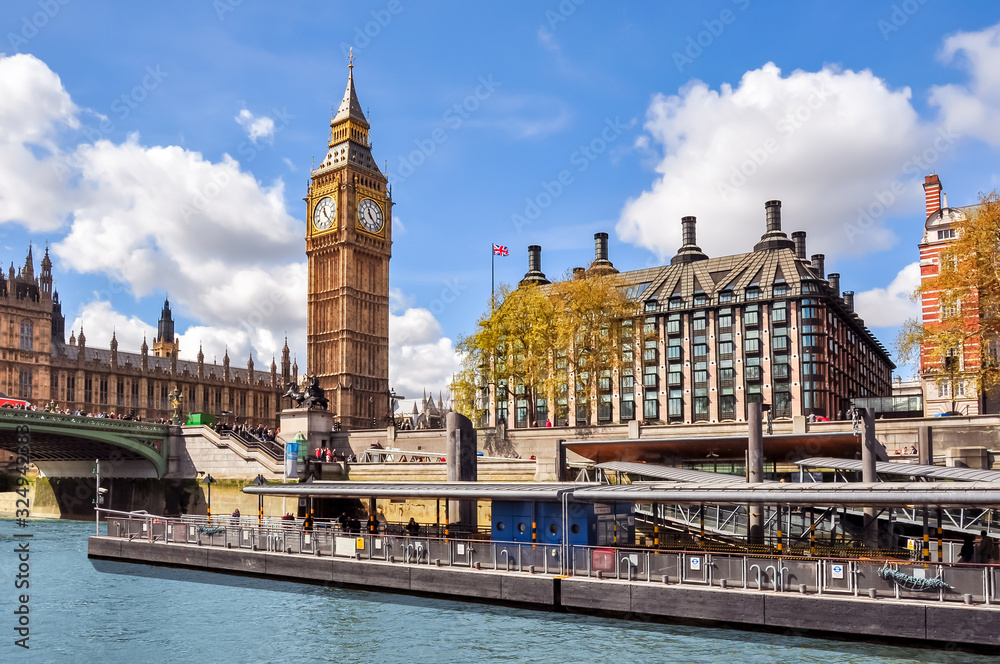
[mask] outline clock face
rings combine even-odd
[[[383,214],[381,209],[377,203],[371,199],[363,199],[358,206],[358,220],[362,227],[369,232],[376,233],[382,229],[383,225]]]
[[[314,209],[313,220],[314,228],[318,231],[324,231],[328,229],[333,225],[336,215],[336,201],[330,197],[323,197],[316,205]]]

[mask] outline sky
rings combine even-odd
[[[305,195],[313,160],[325,156],[331,111],[344,95],[348,51],[353,48],[356,91],[372,126],[373,154],[388,173],[394,201],[389,383],[404,397],[443,391],[460,361],[454,345],[489,304],[493,243],[508,247],[510,256],[495,258],[496,283],[516,284],[527,269],[527,246],[542,245],[542,270],[553,280],[593,260],[593,233],[610,232],[610,258],[621,271],[665,264],[680,245],[680,217],[697,216],[699,245],[712,256],[748,251],[764,230],[764,201],[781,199],[784,231],[806,230],[808,254],[824,253],[828,272],[841,272],[842,289],[856,291],[857,311],[889,350],[901,323],[919,312],[908,298],[919,278],[917,245],[923,232],[923,176],[938,173],[951,205],[966,205],[1000,185],[1000,14],[995,3],[921,0],[778,3],[738,0],[693,3],[550,0],[477,3],[398,0],[276,3],[259,0],[178,0],[167,4],[67,0],[6,0],[0,20],[0,262],[22,266],[30,242],[37,263],[47,245],[69,332],[85,328],[88,346],[107,347],[114,332],[122,350],[137,351],[145,335],[151,343],[164,297],[171,298],[182,357],[193,358],[201,345],[208,360],[268,365],[286,338],[305,372]]]

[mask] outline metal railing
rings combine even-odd
[[[1000,565],[929,563],[901,560],[837,559],[697,551],[510,543],[494,541],[385,534],[347,534],[330,527],[304,531],[301,521],[266,520],[259,527],[255,517],[213,517],[211,522],[202,517],[171,518],[141,513],[126,513],[100,508],[106,517],[107,536],[169,545],[181,544],[334,557],[399,564],[445,566],[548,575],[558,575],[752,591],[949,602],[991,606],[1000,604]]]

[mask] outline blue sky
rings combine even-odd
[[[268,3],[257,0],[209,0],[150,3],[7,0],[0,22],[0,260],[21,265],[28,242],[51,247],[68,327],[86,326],[89,346],[106,346],[114,328],[124,349],[137,349],[144,333],[152,334],[164,294],[169,292],[182,337],[182,355],[193,356],[201,343],[210,361],[229,348],[234,363],[269,363],[285,335],[304,366],[304,196],[312,159],[325,154],[331,107],[339,103],[346,79],[346,49],[354,47],[357,92],[372,124],[373,154],[387,164],[394,198],[392,381],[400,392],[442,388],[458,364],[452,348],[458,335],[470,332],[490,293],[490,244],[508,245],[511,255],[496,262],[498,281],[516,282],[526,270],[526,246],[543,245],[543,270],[552,278],[592,261],[594,232],[611,232],[611,259],[621,270],[663,264],[680,244],[680,216],[697,215],[700,244],[712,255],[745,251],[763,231],[764,201],[782,199],[785,231],[807,230],[809,253],[826,253],[827,270],[842,273],[842,288],[859,292],[858,309],[888,347],[901,321],[916,312],[904,296],[913,287],[923,219],[922,177],[939,172],[951,205],[966,204],[1000,184],[996,158],[1000,140],[1000,24],[994,3],[890,2],[767,3],[751,0],[692,3],[610,3],[593,0],[486,3],[388,1]]]

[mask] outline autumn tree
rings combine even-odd
[[[506,399],[513,393],[516,401],[527,401],[528,425],[537,425],[535,407],[537,400],[551,398],[557,385],[568,382],[570,368],[590,398],[600,372],[612,367],[617,357],[615,352],[618,321],[632,310],[617,284],[617,277],[611,275],[571,279],[544,286],[527,284],[515,290],[502,285],[496,303],[477,320],[476,332],[460,338],[456,348],[463,354],[463,370],[456,377],[452,387],[459,411],[478,422],[486,404],[487,386],[493,386],[498,400]]]
[[[900,361],[906,363],[919,360],[921,371],[935,376],[938,384],[949,384],[953,410],[959,382],[966,379],[979,395],[984,395],[1000,383],[996,351],[1000,328],[1000,193],[995,191],[981,196],[972,214],[958,216],[952,224],[957,236],[939,255],[938,275],[923,280],[913,297],[920,303],[926,295],[936,295],[939,308],[937,321],[925,324],[919,319],[908,320],[901,329],[896,343]]]
[[[498,389],[497,399],[505,399],[509,393],[501,393],[500,386],[507,385],[506,389],[515,393],[518,400],[526,400],[529,404],[528,412],[529,422],[534,422],[534,399],[544,397],[550,376],[549,364],[556,336],[554,328],[555,319],[553,301],[543,286],[528,284],[514,291],[502,284],[498,304],[478,320],[476,333],[460,338],[457,349],[465,355],[463,380],[467,383],[478,376],[480,393],[486,385],[492,385]],[[464,402],[463,409],[467,411],[480,411],[484,408],[481,397],[479,404]],[[458,393],[469,394],[468,385],[458,385]]]
[[[600,276],[587,276],[583,278],[569,278],[554,285],[552,296],[557,300],[556,317],[557,350],[572,360],[577,392],[583,391],[587,396],[588,420],[596,408],[597,384],[603,372],[611,373],[618,363],[619,329],[621,320],[634,314],[635,305],[627,300],[620,286],[620,279],[615,274]]]

